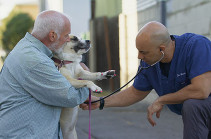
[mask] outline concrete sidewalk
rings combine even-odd
[[[158,120],[154,115],[154,118],[157,124],[154,128],[148,123],[147,116],[147,110],[148,104],[144,102],[138,103],[129,107],[119,108],[107,108],[101,111],[99,110],[95,110],[91,112],[91,131],[92,139],[182,139],[183,130],[182,117],[173,113],[169,111],[166,106],[161,113],[161,116]],[[76,128],[78,136],[78,139],[88,139],[89,115],[88,111],[79,110],[79,116]]]

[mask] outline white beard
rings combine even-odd
[[[57,57],[62,60],[64,59],[63,56],[62,51],[63,53],[63,50],[64,46],[68,43],[64,43],[61,47],[60,45],[58,49],[56,49],[56,47],[58,43],[59,42],[56,42],[52,44],[49,48],[51,48],[52,51],[55,56],[55,53]]]

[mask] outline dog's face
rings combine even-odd
[[[63,51],[63,52],[68,53],[74,53],[78,55],[81,55],[87,52],[90,48],[91,47],[90,42],[89,40],[84,40],[77,38],[79,37],[73,36],[70,35],[70,42],[66,42],[68,43],[64,46]]]

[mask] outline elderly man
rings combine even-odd
[[[69,34],[71,32],[69,19],[64,14],[54,11],[45,11],[40,13],[35,21],[34,27],[31,34],[30,33],[26,33],[25,37],[21,40],[18,43],[10,53],[4,63],[0,76],[0,138],[3,139],[44,139],[51,139],[62,138],[60,130],[59,120],[62,107],[74,107],[84,102],[88,97],[89,92],[87,88],[75,89],[64,76],[61,75],[51,59],[53,53],[60,50],[66,42],[70,41]]]
[[[211,89],[211,42],[205,37],[197,34],[187,33],[180,36],[174,35],[170,35],[166,27],[160,23],[154,21],[148,23],[141,28],[136,38],[136,47],[138,51],[138,58],[145,61],[141,64],[146,66],[156,64],[150,68],[141,72],[136,78],[132,86],[112,96],[100,101],[100,103],[92,103],[92,109],[107,107],[119,107],[128,106],[142,100],[154,89],[160,97],[152,103],[148,108],[148,120],[152,126],[156,125],[155,121],[152,119],[152,115],[156,113],[156,117],[160,118],[160,113],[164,105],[168,106],[170,110],[182,116],[184,125],[184,139],[211,139],[211,99],[210,95]],[[82,109],[88,109],[88,104],[81,104]],[[93,96],[91,100],[97,100],[100,99]]]

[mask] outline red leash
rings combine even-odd
[[[73,63],[73,61],[69,61],[57,59],[58,58],[53,57],[52,60],[59,65],[57,65],[58,70],[64,65],[66,64]],[[89,139],[91,139],[91,89],[89,89]],[[80,78],[79,80],[81,80]]]
[[[91,89],[89,89],[89,139],[91,139]]]

